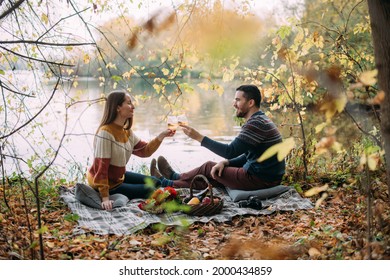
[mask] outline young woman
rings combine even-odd
[[[162,132],[155,138],[148,142],[143,141],[133,133],[131,129],[133,121],[133,116],[135,107],[132,102],[131,97],[123,91],[114,91],[109,94],[107,98],[102,119],[94,139],[94,160],[92,165],[88,170],[87,175],[87,179],[90,186],[99,192],[102,200],[102,208],[108,210],[112,209],[112,202],[108,196],[117,193],[126,195],[129,199],[136,198],[146,198],[154,189],[145,185],[145,179],[149,178],[154,181],[155,185],[163,187],[167,185],[168,180],[160,180],[155,177],[147,176],[137,173],[126,171],[126,165],[132,153],[133,154],[142,157],[149,157],[157,150],[165,137],[169,136],[173,136],[175,132],[167,129]]]

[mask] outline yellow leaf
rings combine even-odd
[[[295,142],[293,138],[292,137],[285,140],[281,143],[276,144],[267,149],[260,157],[260,158],[256,161],[261,162],[265,160],[268,159],[277,154],[277,157],[278,161],[282,161],[295,146]]]
[[[339,113],[343,111],[347,103],[347,97],[344,95],[340,95],[339,97],[334,100],[334,101],[336,108],[336,109]]]
[[[48,227],[46,226],[42,226],[41,228],[37,230],[38,235],[39,234],[43,234],[47,232],[48,232]]]
[[[328,122],[333,116],[334,116],[336,112],[340,112],[339,113],[343,111],[348,101],[346,96],[344,95],[343,95],[338,96],[338,97],[324,103],[320,108],[321,111],[325,111],[325,115]]]
[[[363,72],[359,77],[359,80],[363,85],[368,86],[373,86],[377,81],[376,77],[378,73],[378,71],[377,69],[373,69],[375,70],[367,71]]]
[[[168,236],[162,236],[156,239],[151,241],[151,245],[154,246],[162,246],[170,242],[171,240],[172,239]]]
[[[155,89],[158,94],[159,94],[161,90],[161,86],[157,85],[158,84],[153,84],[153,88]]]
[[[43,22],[46,24],[48,24],[48,17],[44,12],[41,16],[42,23]]]
[[[223,77],[223,81],[225,82],[232,81],[234,78],[234,71],[232,71],[228,70],[224,72]]]
[[[374,155],[370,155],[368,158],[367,162],[369,169],[373,171],[377,169],[377,164],[378,162],[375,157],[372,156]]]
[[[317,200],[315,204],[315,209],[318,209],[323,202],[328,196],[328,195],[327,193],[323,193],[320,199]]]
[[[55,243],[53,242],[46,242],[46,246],[52,249],[55,247]]]
[[[170,69],[164,68],[161,70],[166,77],[169,73],[170,71],[168,70]]]
[[[87,54],[85,54],[83,58],[84,63],[87,64],[90,62],[90,56]]]
[[[314,187],[305,192],[304,194],[306,197],[310,197],[318,194],[321,192],[326,191],[328,188],[328,184],[323,185],[325,186],[318,187]]]
[[[212,85],[212,90],[214,90],[220,95],[218,96],[222,96],[224,92],[224,88],[221,86],[217,84],[213,84],[215,85]]]
[[[318,133],[322,131],[327,125],[327,123],[325,122],[323,123],[322,123],[316,126],[315,128],[315,132]]]

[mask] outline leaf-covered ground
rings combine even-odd
[[[369,231],[367,213],[367,200],[360,189],[349,187],[343,187],[328,192],[328,196],[318,209],[281,212],[266,216],[253,216],[237,217],[227,223],[197,223],[185,228],[153,226],[132,235],[120,236],[109,235],[101,236],[90,233],[75,236],[71,234],[75,223],[74,218],[67,207],[53,194],[44,200],[42,211],[44,255],[45,259],[191,259],[363,259],[390,259],[390,209],[385,186],[373,186],[372,224]],[[0,222],[0,259],[25,259],[40,258],[36,216],[36,208],[25,208],[21,194],[6,196],[7,207],[3,198],[1,203]],[[311,198],[315,203],[320,194]],[[371,236],[371,242],[367,242],[369,236]],[[0,195],[4,198],[1,188]],[[32,233],[28,228],[33,228]]]

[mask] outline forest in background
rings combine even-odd
[[[1,118],[0,145],[2,197],[0,204],[0,255],[4,258],[43,258],[51,246],[65,246],[47,240],[54,237],[59,243],[77,221],[58,200],[57,185],[74,184],[56,171],[56,158],[63,152],[62,147],[67,138],[67,110],[76,104],[101,102],[104,94],[114,89],[123,88],[131,93],[135,78],[144,80],[147,90],[142,94],[134,93],[134,99],[145,100],[157,97],[167,110],[162,115],[182,110],[179,100],[193,93],[223,95],[226,90],[219,82],[239,81],[258,85],[269,108],[268,114],[277,111],[293,112],[297,116],[293,123],[283,124],[291,126],[291,135],[283,135],[285,142],[276,152],[287,157],[288,169],[283,183],[295,186],[301,193],[309,195],[316,205],[315,214],[328,209],[336,199],[340,208],[344,204],[359,210],[363,217],[355,217],[360,233],[351,234],[353,242],[340,237],[334,228],[316,232],[316,239],[325,239],[324,235],[346,246],[345,251],[314,254],[323,258],[389,258],[389,192],[385,154],[386,134],[383,134],[383,105],[386,99],[385,89],[379,86],[369,11],[367,1],[341,1],[321,0],[300,2],[286,10],[286,23],[280,24],[277,19],[256,17],[251,10],[252,1],[244,1],[236,8],[226,7],[223,1],[187,1],[175,7],[158,10],[143,21],[135,20],[125,1],[112,7],[109,1],[91,1],[81,4],[76,1],[0,1],[0,19],[2,35],[0,41],[0,87],[2,94],[0,109]],[[55,94],[63,96],[65,126],[63,132],[51,136],[45,135],[45,121],[38,120],[40,116],[47,116]],[[69,87],[77,88],[79,79],[91,76],[99,81],[102,98],[89,100],[82,91],[78,97],[68,95]],[[369,127],[356,121],[350,113],[354,110],[359,110],[376,121]],[[32,153],[28,155],[20,154],[14,137],[22,137],[28,140]],[[68,223],[58,232],[49,221],[55,212]],[[355,127],[353,143],[340,139],[339,133],[351,126]],[[98,25],[90,18],[118,11],[118,16]],[[217,225],[196,225],[196,232],[215,232]],[[310,229],[320,227],[312,216],[307,223],[303,235]],[[22,70],[33,74],[34,79],[26,81],[18,79]],[[244,219],[233,223],[257,224],[265,222],[260,219]],[[314,112],[322,114],[323,120],[317,123],[310,121]],[[11,232],[17,231],[22,224],[23,237],[18,234],[9,239]],[[29,137],[32,131],[41,131],[41,136],[33,139]],[[292,258],[312,256],[306,253],[286,256]],[[46,142],[48,136],[58,141],[55,146]],[[340,123],[340,116],[349,116],[349,123]],[[156,235],[172,236],[169,229]],[[31,99],[39,100],[41,106],[32,105]],[[6,164],[11,165],[13,170],[5,170]],[[230,252],[227,256],[234,257],[235,253]]]

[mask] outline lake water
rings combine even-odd
[[[69,179],[81,177],[91,163],[93,137],[102,116],[104,103],[88,102],[99,98],[104,91],[94,79],[79,80],[78,86],[73,88],[71,84],[64,84],[41,115],[32,122],[33,126],[28,126],[7,139],[9,143],[5,147],[4,153],[17,156],[21,160],[15,160],[7,158],[5,166],[8,174],[15,172],[19,173],[28,170],[26,162],[30,160],[35,168],[42,162],[48,162],[52,159],[46,153],[58,149],[60,136],[64,133],[66,114],[67,118],[66,136],[54,164],[61,172],[60,176]],[[212,91],[206,92],[196,88],[201,93],[187,94],[181,98],[179,104],[183,106],[190,124],[200,132],[216,140],[227,143],[235,137],[240,129],[233,120],[234,110],[232,105],[235,89],[240,83],[236,81],[230,84],[224,84],[225,92],[222,96]],[[158,100],[158,96],[152,94],[153,89],[148,89],[140,78],[132,84],[133,95],[142,94],[153,97],[144,101],[138,100],[135,111],[133,130],[138,136],[147,141],[158,135],[167,125],[163,119],[169,110]],[[166,138],[161,146],[152,157],[163,155],[171,162],[173,167],[179,171],[186,171],[198,166],[208,160],[220,161],[220,157],[201,147],[199,143],[188,138],[179,128],[174,138]],[[7,129],[23,124],[25,118],[33,116],[49,98],[51,91],[41,93],[35,98],[25,98],[13,106],[22,113],[7,116]],[[272,111],[272,118],[279,127],[284,138],[300,135],[296,114],[278,111]],[[128,170],[139,171],[149,167],[151,158],[140,158],[136,156],[132,156],[127,166]],[[313,122],[315,117],[317,124],[321,122],[318,116],[310,115],[305,122]],[[195,80],[187,81],[195,87],[201,81]],[[69,104],[73,101],[78,101],[67,109],[65,104]],[[5,114],[0,115],[3,119]]]

